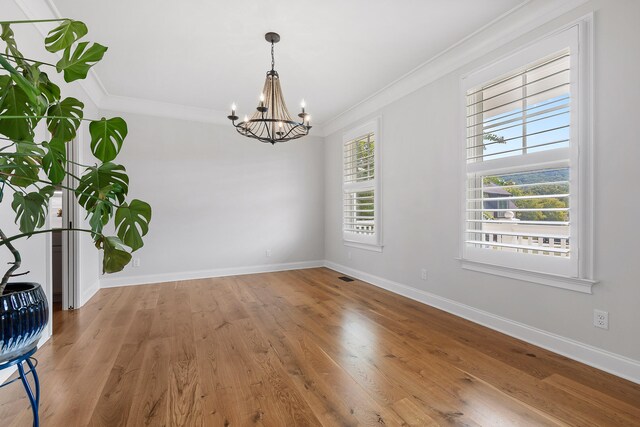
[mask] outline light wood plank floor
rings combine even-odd
[[[43,389],[41,413],[43,427],[70,426],[353,426],[358,425],[419,426],[452,425],[476,426],[557,425],[592,426],[640,426],[640,386],[359,281],[345,283],[337,278],[341,275],[328,269],[304,270],[101,290],[84,308],[58,316],[55,327],[58,333],[37,353]],[[31,426],[31,415],[20,383],[0,390],[0,426]]]

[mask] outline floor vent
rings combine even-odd
[[[341,277],[337,277],[341,280],[345,282],[351,282],[355,280],[351,278],[346,276],[339,276]]]

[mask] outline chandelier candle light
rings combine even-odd
[[[300,122],[293,120],[286,106],[282,92],[278,73],[274,69],[275,64],[274,57],[274,44],[280,42],[280,36],[276,33],[270,32],[265,34],[265,38],[271,45],[271,70],[267,72],[263,91],[260,95],[260,100],[255,113],[249,118],[246,114],[243,121],[235,124],[239,118],[236,114],[236,106],[234,102],[231,113],[228,117],[238,132],[242,135],[269,143],[284,142],[306,136],[311,128],[309,114],[305,112],[305,101],[301,102],[301,111],[298,115]]]

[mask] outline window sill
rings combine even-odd
[[[540,272],[524,270],[473,261],[465,259],[457,258],[461,263],[463,269],[506,277],[524,281],[536,283],[548,286],[570,290],[582,293],[592,294],[592,286],[599,282],[589,279],[568,277]]]
[[[376,252],[382,252],[383,246],[384,245],[365,243],[346,240],[343,240],[344,245],[347,246],[362,249],[371,251]]]

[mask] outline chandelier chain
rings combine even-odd
[[[274,59],[274,43],[272,40],[271,45],[271,60],[272,58],[271,65],[271,70],[274,71],[275,62]]]

